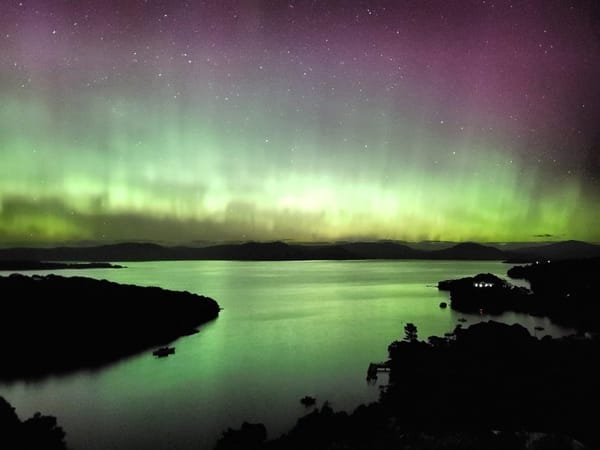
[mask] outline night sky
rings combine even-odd
[[[465,0],[328,1],[2,0],[0,16],[0,245],[93,241],[150,240],[165,242],[289,239],[299,241],[358,239],[438,240],[496,242],[577,239],[600,242],[600,2],[592,0],[471,1]]]

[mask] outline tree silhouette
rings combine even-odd
[[[407,323],[404,328],[404,331],[405,335],[404,340],[408,342],[413,342],[417,341],[418,336],[417,331],[417,327],[412,323]]]
[[[65,433],[63,429],[57,425],[57,421],[55,417],[51,416],[45,416],[38,412],[32,417],[22,422],[15,412],[15,410],[4,398],[0,396],[0,449],[9,448],[15,450],[35,449],[54,450],[66,450]]]

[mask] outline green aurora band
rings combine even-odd
[[[336,130],[336,136],[324,133],[308,118],[290,128],[284,119],[252,105],[253,116],[229,116],[227,123],[219,123],[210,108],[180,113],[134,100],[114,102],[96,98],[72,99],[86,106],[79,117],[57,115],[47,100],[15,98],[1,104],[0,119],[5,126],[2,141],[0,235],[4,242],[57,242],[73,240],[162,240],[166,241],[260,239],[326,240],[347,238],[421,240],[532,241],[546,234],[597,241],[600,224],[595,207],[600,199],[585,193],[577,177],[562,177],[533,169],[514,156],[509,161],[499,145],[469,136],[450,138],[411,123],[400,126],[368,110],[356,115],[360,136],[352,125]],[[319,149],[339,146],[336,152],[322,156]],[[244,132],[227,132],[242,127]]]
[[[503,242],[575,239],[600,242],[600,160],[596,149],[600,98],[599,34],[589,24],[587,7],[555,6],[545,17],[527,2],[490,9],[485,2],[436,2],[444,13],[432,15],[428,8],[388,2],[382,11],[353,4],[332,6],[278,3],[232,3],[233,12],[214,4],[128,2],[123,9],[92,0],[64,7],[35,1],[10,3],[0,21],[0,201],[0,246],[141,240],[168,242],[264,240],[322,241],[348,239],[374,239]]]

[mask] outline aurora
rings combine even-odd
[[[297,241],[357,239],[437,240],[495,242],[574,239],[600,242],[600,154],[598,128],[600,121],[600,39],[598,13],[590,2],[425,2],[235,2],[84,1],[72,3],[37,1],[8,1],[0,20],[0,245],[135,240],[173,242],[283,239]]]

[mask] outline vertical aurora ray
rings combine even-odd
[[[494,8],[466,0],[452,7],[437,1],[435,15],[429,6],[380,2],[376,8],[333,3],[310,7],[307,2],[276,3],[212,2],[195,5],[185,2],[81,2],[69,8],[37,1],[10,3],[0,21],[0,99],[0,244],[54,242],[74,240],[106,241],[132,239],[175,241],[246,239],[284,239],[311,240],[355,238],[527,241],[542,236],[600,241],[598,136],[600,73],[598,33],[589,7],[553,4],[541,14],[541,1],[512,6],[497,1]]]

